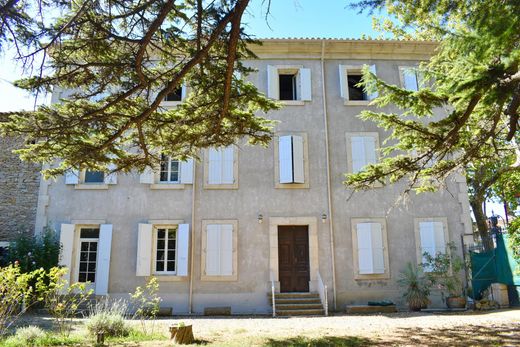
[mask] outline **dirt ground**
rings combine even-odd
[[[197,317],[191,316],[156,320],[156,329],[166,334],[169,325],[182,322],[187,325],[192,324],[197,345],[216,346],[270,346],[274,347],[289,346],[520,346],[520,309],[484,312],[440,313],[401,313],[374,315],[335,315],[327,317],[282,318],[258,317]],[[171,346],[168,341],[155,341],[125,346]],[[31,324],[45,325],[50,323],[47,317],[33,317]],[[79,326],[82,320],[78,320]]]

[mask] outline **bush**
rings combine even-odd
[[[99,333],[104,333],[105,337],[116,337],[127,336],[130,330],[125,320],[128,308],[127,302],[123,300],[109,301],[108,299],[96,303],[95,306],[91,308],[90,314],[86,326],[90,334],[95,335]]]
[[[36,235],[29,233],[19,233],[13,242],[10,243],[8,248],[7,259],[10,263],[18,262],[22,272],[28,272],[42,268],[45,270],[49,270],[58,265],[60,246],[59,238],[54,230],[48,227],[47,226],[42,234]]]
[[[18,340],[18,342],[25,344],[30,346],[35,344],[38,339],[41,339],[45,337],[45,332],[40,328],[36,326],[25,326],[27,327],[18,328],[15,333],[14,338]]]

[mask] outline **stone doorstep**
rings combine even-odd
[[[231,314],[231,307],[205,307],[204,310],[204,315],[207,316],[230,316]]]
[[[392,313],[397,312],[396,305],[380,306],[358,305],[347,305],[346,308],[346,313],[349,314],[355,314],[376,313]]]

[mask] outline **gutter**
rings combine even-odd
[[[327,188],[329,223],[329,236],[330,240],[331,262],[332,281],[333,299],[333,305],[335,312],[337,308],[336,280],[335,267],[335,248],[334,241],[333,218],[332,196],[331,189],[330,159],[328,127],[328,117],[327,106],[324,64],[325,40],[321,40],[321,59],[320,57],[321,64],[322,89],[323,111],[323,115],[325,135],[326,156]]]
[[[189,283],[189,305],[188,309],[190,315],[193,314],[193,281],[194,273],[193,275],[194,267],[194,261],[195,239],[195,209],[196,187],[196,164],[197,162],[194,158],[193,163],[193,179],[192,190],[191,223],[191,232],[192,236],[191,239],[190,260]]]

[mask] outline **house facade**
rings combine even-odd
[[[420,263],[423,251],[443,251],[447,241],[460,245],[462,234],[472,232],[466,186],[463,177],[452,177],[443,191],[412,196],[404,203],[399,201],[406,182],[355,193],[343,186],[344,173],[358,171],[365,165],[379,160],[378,148],[388,135],[374,124],[358,119],[359,112],[369,106],[372,96],[357,87],[362,66],[366,65],[385,81],[415,89],[420,82],[413,68],[432,54],[435,44],[426,42],[363,40],[274,39],[264,41],[263,46],[252,47],[259,58],[246,63],[257,70],[246,78],[262,91],[285,106],[266,115],[278,122],[269,148],[248,146],[242,143],[226,148],[203,149],[199,161],[181,162],[165,157],[161,166],[142,173],[110,175],[92,171],[72,172],[55,180],[41,180],[36,230],[48,224],[60,231],[63,247],[60,263],[70,268],[69,281],[90,281],[97,295],[125,297],[152,275],[160,282],[161,307],[173,307],[173,313],[202,313],[205,308],[228,306],[235,313],[271,313],[270,292],[318,292],[330,309],[342,310],[346,304],[364,304],[368,301],[389,299],[403,306],[402,293],[396,282],[407,262]],[[184,88],[164,102],[164,107],[174,107],[190,91]]]

